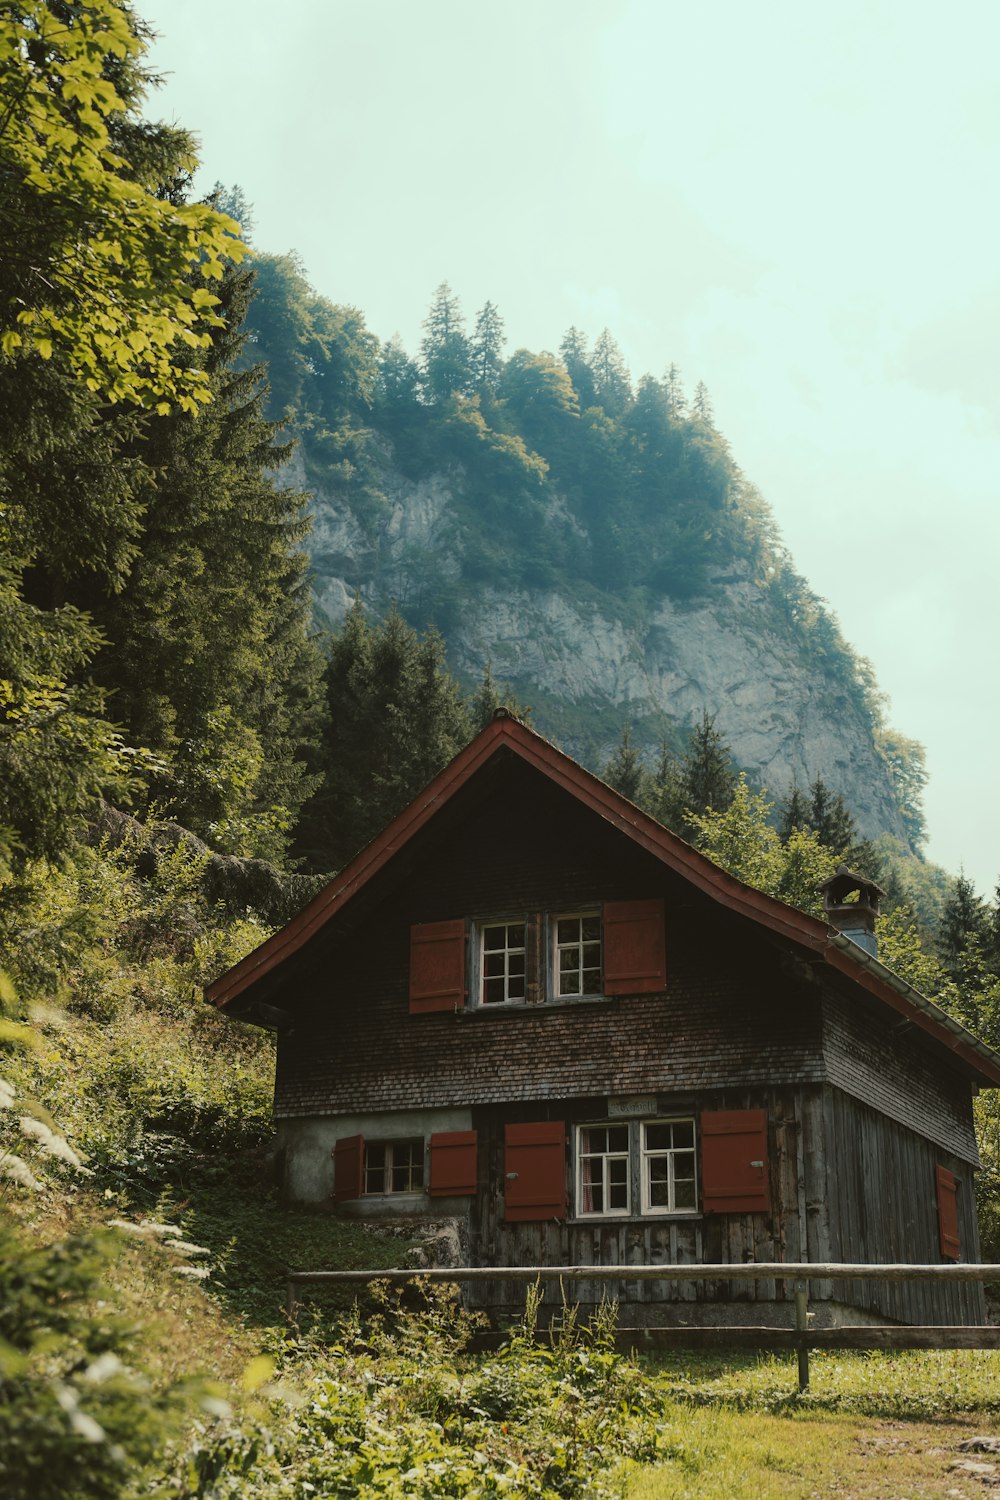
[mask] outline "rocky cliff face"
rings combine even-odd
[[[445,632],[452,666],[471,686],[489,659],[496,680],[510,683],[520,700],[532,706],[534,725],[595,769],[612,754],[626,718],[632,725],[633,741],[653,758],[663,734],[678,738],[707,709],[753,780],[781,800],[795,781],[804,789],[819,775],[834,792],[841,792],[866,837],[886,832],[906,839],[886,765],[875,743],[871,725],[846,689],[815,670],[794,634],[783,624],[768,589],[739,564],[713,580],[707,597],[683,604],[662,596],[635,607],[591,589],[503,587],[469,578],[463,565],[468,537],[452,479],[437,477],[415,483],[387,472],[384,510],[378,524],[364,529],[338,495],[315,488],[311,542],[317,605],[330,624],[339,624],[357,592],[379,613],[395,599],[405,615],[418,622],[435,618]],[[555,509],[545,524],[579,533],[579,522]],[[512,538],[512,546],[531,549],[531,537]]]

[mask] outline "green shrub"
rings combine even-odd
[[[549,1346],[535,1343],[536,1294],[529,1299],[525,1320],[495,1357],[477,1361],[468,1351],[476,1320],[463,1310],[456,1287],[423,1288],[424,1304],[416,1309],[383,1288],[380,1309],[366,1321],[356,1314],[344,1324],[336,1343],[315,1358],[318,1366],[293,1407],[281,1406],[239,1430],[203,1428],[180,1462],[185,1482],[196,1500],[238,1500],[251,1484],[255,1500],[280,1500],[299,1495],[387,1500],[453,1496],[473,1500],[516,1495],[546,1500],[574,1496],[605,1500],[622,1492],[614,1470],[625,1457],[655,1457],[665,1446],[654,1390],[634,1362],[613,1352],[614,1314],[607,1308],[590,1327],[579,1329],[571,1311]]]

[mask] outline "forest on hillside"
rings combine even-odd
[[[488,303],[467,335],[447,287],[436,294],[418,357],[372,336],[359,313],[315,295],[294,259],[247,250],[236,194],[195,195],[191,136],[148,117],[147,30],[122,0],[24,0],[0,13],[0,535],[0,1492],[14,1500],[117,1500],[140,1494],[280,1500],[292,1493],[386,1494],[472,1494],[612,1495],[611,1469],[631,1452],[651,1461],[669,1450],[663,1389],[613,1352],[608,1325],[537,1357],[527,1326],[492,1363],[471,1360],[465,1322],[443,1301],[422,1321],[405,1309],[314,1309],[314,1335],[292,1342],[281,1305],[281,1274],[323,1254],[346,1266],[395,1260],[399,1242],[279,1209],[268,1178],[273,1040],[205,1008],[203,985],[246,955],[375,834],[500,708],[527,713],[485,661],[472,689],[451,674],[437,618],[372,617],[359,602],[335,634],[316,629],[307,573],[308,496],[281,478],[296,440],[307,463],[336,466],[357,518],[376,535],[385,457],[418,474],[474,452],[463,494],[480,544],[465,566],[568,576],[641,607],[647,588],[692,600],[737,559],[757,569],[788,623],[882,730],[875,683],[781,551],[764,504],[738,472],[700,388],[686,401],[676,371],[633,388],[611,337],[568,334],[558,355],[504,354],[500,314]],[[817,883],[844,859],[884,878],[890,898],[880,934],[884,959],[993,1045],[1000,1044],[1000,910],[958,879],[920,906],[820,777],[776,808],[741,775],[733,752],[707,713],[650,766],[636,756],[626,725],[604,776],[740,878],[814,911]],[[980,1100],[984,1243],[1000,1245],[1000,1156],[995,1103]],[[883,732],[916,848],[921,840],[919,753]],[[586,532],[575,552],[546,539],[555,494]],[[504,544],[527,526],[539,537],[533,563]],[[928,1392],[899,1396],[906,1415],[935,1409]]]
[[[896,813],[881,827],[919,851],[925,836],[921,798],[926,775],[921,745],[890,727],[872,666],[845,641],[832,612],[796,571],[764,500],[742,472],[714,418],[709,393],[701,382],[688,397],[677,365],[633,383],[612,333],[606,328],[591,343],[580,329],[568,329],[557,352],[507,351],[501,310],[488,300],[469,321],[446,283],[432,296],[419,349],[409,354],[396,336],[382,343],[367,327],[361,310],[333,303],[312,289],[296,256],[250,252],[257,290],[245,322],[250,337],[242,358],[263,358],[269,375],[268,415],[298,441],[298,472],[336,518],[336,543],[326,522],[308,545],[320,598],[327,575],[383,613],[393,602],[416,629],[437,629],[454,664],[453,643],[468,632],[480,599],[563,597],[572,611],[619,622],[656,654],[658,609],[729,611],[726,588],[749,588],[754,617],[735,627],[775,639],[813,693],[824,694],[832,733],[837,722],[866,745],[863,773],[883,781]],[[519,695],[536,704],[547,732],[567,739],[592,767],[621,728],[624,709],[539,685],[520,675]],[[420,539],[402,553],[394,540],[401,483],[418,504],[422,486],[445,485],[448,510],[436,541]],[[648,765],[659,738],[679,754],[695,719],[665,697],[638,705],[635,729]],[[252,224],[252,213],[240,190],[217,187],[217,202]]]

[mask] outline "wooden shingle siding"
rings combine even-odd
[[[902,1125],[916,1131],[974,1167],[979,1164],[973,1121],[970,1089],[968,1083],[921,1034],[875,1012],[870,1004],[827,992],[823,1000],[824,1026],[823,1052],[827,1077],[832,1084],[875,1108]]]

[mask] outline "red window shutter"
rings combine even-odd
[[[766,1212],[770,1210],[767,1113],[763,1110],[703,1112],[700,1117],[703,1207],[705,1212],[733,1213],[742,1212]]]
[[[938,1165],[935,1170],[940,1252],[942,1257],[955,1261],[959,1260],[961,1253],[957,1201],[957,1180],[951,1172]]]
[[[432,923],[418,924],[411,927],[409,1009],[411,1014],[451,1011],[465,1006],[465,921],[457,919]]]
[[[505,1221],[522,1222],[565,1218],[567,1207],[565,1154],[566,1128],[564,1122],[547,1121],[525,1124],[508,1124],[505,1129],[504,1175]]]
[[[334,1151],[334,1202],[338,1203],[356,1199],[362,1197],[362,1175],[364,1152],[364,1138],[361,1134],[336,1140]]]
[[[665,908],[663,899],[605,903],[603,909],[604,949],[604,990],[606,994],[645,994],[664,990],[666,986],[665,943]]]
[[[476,1192],[477,1174],[477,1131],[434,1132],[430,1138],[430,1196],[457,1196],[472,1195]]]

